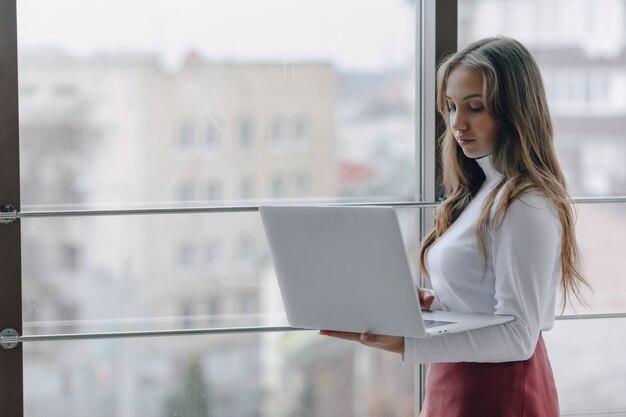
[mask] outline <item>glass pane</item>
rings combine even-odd
[[[194,328],[287,325],[271,259],[258,213],[240,213],[111,217],[33,218],[22,220],[24,334],[44,334]],[[408,252],[415,256],[417,209],[400,209],[399,214]]]
[[[587,320],[558,321],[553,329],[543,334],[553,369],[558,390],[562,416],[592,417],[605,416],[626,416],[626,398],[623,394],[626,390],[626,360],[623,353],[626,349],[626,333],[622,330],[626,325],[626,319],[595,319]]]
[[[584,295],[591,308],[586,308],[574,302],[574,309],[568,307],[565,313],[593,313],[626,312],[626,281],[622,278],[626,276],[626,229],[626,203],[606,203],[604,204],[580,204],[576,206],[578,217],[576,226],[577,238],[579,246],[583,273],[593,287],[593,291],[585,290]]]
[[[114,208],[144,206],[175,206],[252,203],[267,199],[328,201],[413,199],[415,194],[415,4],[406,1],[256,0],[115,1],[25,0],[18,3],[18,26],[22,203],[24,210],[63,208]]]
[[[32,417],[70,417],[74,416],[115,417],[201,416],[246,417],[339,416],[346,417],[414,417],[414,366],[401,366],[399,355],[383,353],[360,345],[319,336],[314,332],[291,332],[285,333],[181,337],[67,342],[31,342],[24,345],[24,383],[25,415]]]
[[[593,0],[514,0],[459,0],[459,46],[463,47],[475,40],[500,34],[518,39],[530,49],[541,67],[555,129],[555,146],[572,194],[577,196],[626,195],[626,166],[623,162],[626,154],[626,141],[623,134],[626,128],[626,67],[624,58],[626,54],[626,38],[623,31],[626,26],[626,3],[622,1],[605,1],[600,4]]]

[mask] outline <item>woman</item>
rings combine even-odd
[[[563,175],[555,156],[552,126],[540,73],[536,62],[524,46],[513,39],[498,37],[478,41],[446,59],[440,66],[437,76],[438,109],[446,123],[446,131],[442,138],[443,181],[447,197],[435,211],[436,227],[424,239],[420,253],[422,272],[430,278],[434,293],[419,289],[421,307],[465,312],[513,315],[517,320],[502,325],[428,339],[416,339],[367,334],[356,334],[321,330],[321,334],[357,341],[369,346],[400,353],[405,363],[430,363],[426,380],[426,398],[421,416],[478,416],[482,417],[501,416],[547,417],[559,415],[557,395],[550,365],[541,334],[553,326],[556,292],[559,281],[565,303],[572,292],[580,300],[580,286],[586,283],[579,271],[573,214]]]

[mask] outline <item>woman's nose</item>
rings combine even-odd
[[[467,121],[462,111],[456,111],[450,115],[451,119],[450,122],[452,128],[459,131],[463,131],[467,129]]]

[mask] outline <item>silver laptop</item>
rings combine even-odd
[[[421,312],[395,209],[391,207],[289,206],[262,206],[259,210],[271,253],[288,321],[291,326],[300,328],[360,332],[421,338],[447,333],[460,332],[512,321],[514,317],[479,314],[464,314],[449,312]]]

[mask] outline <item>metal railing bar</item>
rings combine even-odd
[[[626,409],[621,410],[610,410],[602,411],[604,410],[594,411],[581,411],[561,412],[560,417],[576,416],[582,417],[595,416],[605,417],[608,416],[622,416],[626,415]]]
[[[262,333],[271,332],[283,332],[311,330],[286,326],[258,326],[256,327],[209,328],[169,330],[141,331],[115,332],[91,333],[61,334],[37,335],[5,336],[0,336],[0,344],[13,343],[52,341],[83,340],[112,339],[125,338],[163,337],[178,336],[224,334]]]
[[[118,209],[86,210],[63,210],[41,211],[0,212],[0,220],[10,220],[30,218],[55,217],[105,216],[149,215],[156,214],[188,214],[221,213],[255,212],[259,210],[259,205],[241,206],[236,206],[187,207],[167,208]],[[347,203],[329,203],[326,205],[339,206],[390,206],[398,208],[429,208],[436,207],[439,203],[434,201],[420,202],[369,202]],[[614,197],[586,197],[573,199],[574,203],[583,204],[626,203],[626,196],[616,196]]]
[[[626,196],[607,196],[605,197],[581,197],[573,198],[574,203],[579,204],[585,204],[608,203],[626,203]]]
[[[557,315],[554,320],[576,320],[599,319],[605,319],[622,318],[626,318],[626,312],[622,313],[602,313],[580,314]]]
[[[254,326],[252,327],[234,327],[167,330],[141,331],[115,332],[89,333],[63,334],[11,336],[0,336],[0,344],[11,343],[50,341],[107,339],[125,338],[158,337],[198,335],[225,334],[259,333],[270,332],[305,331],[314,331],[310,329],[297,328],[289,326]],[[607,313],[574,315],[576,314],[555,316],[555,320],[576,320],[605,319],[626,318],[626,312],[624,313]]]
[[[0,213],[0,219],[16,219],[50,217],[104,216],[146,215],[159,214],[187,214],[220,213],[255,212],[259,209],[259,205],[252,205],[250,206],[221,206],[199,207],[156,208],[134,209],[114,209],[92,210],[65,210],[43,211],[26,211],[18,212]],[[356,203],[329,203],[324,205],[337,206],[390,206],[400,208],[409,208],[434,207],[439,203],[435,202],[360,202]]]

